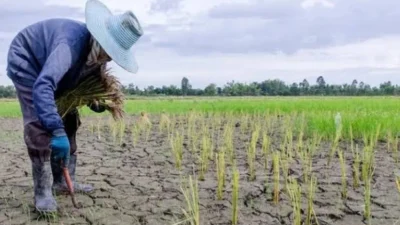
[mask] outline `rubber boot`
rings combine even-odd
[[[32,163],[32,172],[34,184],[34,201],[36,210],[41,213],[53,213],[57,211],[57,204],[53,196],[52,192],[52,188],[53,180],[50,162],[49,161],[45,162],[40,162],[36,161]]]
[[[77,157],[76,155],[71,155],[68,167],[69,173],[74,186],[74,190],[75,192],[88,193],[93,191],[94,189],[92,185],[86,184],[80,184],[76,182],[75,176]],[[54,162],[52,162],[53,177],[54,181],[53,188],[56,192],[67,192],[69,191],[64,177],[62,171],[62,169],[60,163]]]

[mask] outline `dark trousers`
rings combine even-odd
[[[21,109],[23,115],[24,131],[24,140],[26,144],[28,151],[29,156],[32,161],[39,161],[41,162],[50,161],[51,150],[50,146],[51,134],[45,130],[38,119],[34,106],[32,98],[32,88],[14,82]],[[65,130],[68,136],[70,144],[70,151],[71,155],[75,153],[77,148],[76,141],[76,133],[81,123],[77,109],[76,111],[66,115],[63,119]]]

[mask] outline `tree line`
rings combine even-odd
[[[353,80],[351,84],[331,85],[326,83],[324,78],[321,76],[316,79],[315,84],[311,84],[305,79],[301,82],[297,83],[287,84],[283,81],[278,79],[271,79],[260,82],[242,83],[233,81],[227,82],[224,86],[220,87],[213,83],[210,84],[203,89],[194,89],[186,76],[182,79],[180,87],[173,85],[159,87],[149,86],[143,89],[140,89],[132,83],[126,86],[123,86],[124,93],[128,95],[141,95],[145,96],[156,95],[179,96],[314,96],[318,95],[325,96],[368,96],[391,95],[396,95],[400,94],[400,86],[394,85],[389,81],[382,83],[378,86],[372,86],[361,81]]]
[[[306,79],[298,83],[287,84],[283,81],[278,79],[271,79],[260,82],[243,83],[231,81],[220,87],[213,83],[207,85],[204,89],[192,88],[188,78],[184,77],[181,81],[181,86],[173,85],[158,87],[151,86],[141,89],[133,84],[122,85],[123,92],[127,95],[131,95],[152,96],[156,95],[173,96],[314,96],[318,95],[325,96],[368,96],[391,95],[400,95],[400,86],[394,85],[389,81],[382,83],[378,86],[373,87],[361,81],[353,80],[352,84],[327,84],[323,76],[319,76],[314,84],[310,84]],[[16,94],[14,86],[0,86],[0,98],[15,98]]]

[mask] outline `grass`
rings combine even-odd
[[[400,106],[398,103],[399,99],[395,97],[262,97],[222,98],[218,97],[212,98],[143,98],[126,100],[124,108],[125,112],[129,114],[137,114],[143,111],[153,114],[161,114],[162,112],[174,114],[184,114],[190,111],[246,113],[252,114],[256,113],[275,112],[278,114],[283,114],[304,113],[304,118],[307,122],[304,131],[304,136],[316,131],[326,138],[332,139],[336,132],[335,122],[332,119],[340,112],[342,119],[342,137],[347,138],[350,136],[350,126],[352,126],[352,131],[354,138],[362,138],[363,132],[367,130],[376,130],[378,124],[381,124],[381,131],[380,138],[385,138],[388,131],[394,134],[400,133]],[[0,117],[21,117],[20,106],[17,101],[0,101]],[[82,111],[82,115],[92,115],[93,113],[85,106]],[[246,123],[243,123],[243,129],[246,130]]]
[[[281,114],[304,113],[305,120],[308,121],[304,131],[304,135],[316,131],[321,134],[324,138],[333,138],[336,128],[333,119],[339,111],[342,118],[342,124],[343,128],[342,137],[347,138],[350,136],[350,124],[352,127],[352,133],[355,138],[361,138],[364,130],[375,130],[379,123],[381,124],[381,133],[380,138],[386,138],[387,131],[391,131],[394,135],[400,132],[400,107],[398,97],[260,97],[210,98],[174,98],[143,98],[126,100],[124,108],[125,112],[129,114],[137,114],[143,111],[153,114],[161,114],[162,112],[176,114],[183,114],[192,110],[196,111],[209,112],[256,113],[269,111]],[[0,101],[0,117],[21,117],[20,106],[17,101]],[[93,113],[85,106],[82,111],[82,115],[92,115]],[[242,129],[247,129],[244,125]]]

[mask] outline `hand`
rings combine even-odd
[[[62,166],[67,167],[69,163],[70,155],[70,145],[69,140],[64,130],[56,130],[53,134],[52,138],[51,139],[51,150],[52,148],[51,157],[52,157],[54,161],[58,161],[62,160],[63,164]]]
[[[106,107],[105,106],[100,104],[99,101],[95,100],[90,103],[88,105],[91,110],[95,112],[100,113],[104,112],[106,109]]]

